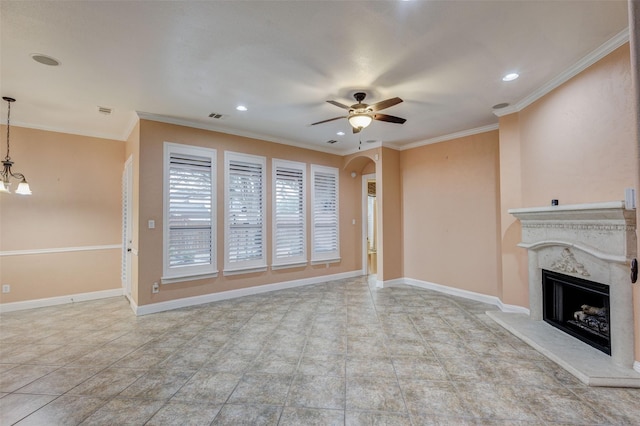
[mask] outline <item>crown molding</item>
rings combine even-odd
[[[340,156],[345,155],[344,151],[323,147],[317,147],[306,144],[303,147],[300,142],[296,142],[283,139],[276,138],[269,136],[236,129],[224,128],[214,125],[157,114],[149,113],[140,111],[136,111],[137,115],[141,119],[177,125],[211,131],[265,141],[285,145],[291,146],[302,149],[316,151]]]
[[[412,143],[405,145],[399,146],[397,144],[394,148],[401,151],[405,150],[420,147],[426,145],[442,142],[483,133],[490,131],[497,130],[499,129],[498,123],[488,125],[479,127],[465,130],[448,134],[425,140]]]
[[[88,132],[84,132],[63,128],[54,127],[50,126],[46,126],[29,123],[21,122],[14,122],[12,119],[11,124],[12,127],[19,127],[31,129],[40,130],[51,132],[75,135],[95,138],[102,139],[117,141],[121,142],[126,141],[126,138],[122,139],[121,135],[114,134],[98,133]]]
[[[563,84],[629,41],[629,27],[627,27],[612,38],[587,55],[563,72],[514,105],[501,109],[493,110],[494,114],[499,117],[518,112],[530,105],[556,88]]]
[[[127,125],[123,134],[123,139],[121,140],[127,141],[131,135],[132,132],[136,125],[139,121],[139,117],[138,116],[135,112],[131,112],[131,117],[128,124]]]

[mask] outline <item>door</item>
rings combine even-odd
[[[121,275],[124,295],[131,300],[131,275],[132,253],[132,193],[133,181],[132,160],[131,156],[125,163],[122,180],[122,268]]]

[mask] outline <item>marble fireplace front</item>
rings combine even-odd
[[[523,314],[497,313],[491,317],[571,372],[587,384],[609,386],[614,385],[640,387],[640,374],[634,370],[634,332],[632,286],[629,274],[631,260],[637,255],[635,210],[626,210],[623,201],[615,202],[513,209],[508,212],[519,219],[522,227],[522,242],[518,245],[528,250],[529,305],[530,313],[528,317]],[[607,355],[548,324],[543,321],[543,271],[587,280],[608,286],[610,307],[609,317],[611,356]]]

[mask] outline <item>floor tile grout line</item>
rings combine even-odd
[[[281,410],[276,424],[279,424],[281,422],[285,407],[287,407],[287,405],[292,387],[295,380],[297,370],[298,370],[305,352],[306,347],[309,337],[309,333],[305,333],[305,340],[299,354],[297,363],[290,380]],[[316,321],[317,315],[317,308],[314,312],[314,318],[310,328],[312,328]],[[291,304],[287,311],[287,312],[291,312]],[[281,320],[278,324],[282,323],[282,318]]]
[[[464,391],[464,380],[452,376],[452,372],[444,366],[443,361],[448,358],[447,352],[443,352],[430,345],[432,340],[425,334],[418,329],[417,319],[412,318],[412,313],[420,310],[420,301],[411,299],[416,295],[424,296],[423,300],[428,301],[432,294],[424,291],[410,291],[404,288],[398,290],[392,289],[390,298],[385,297],[379,300],[384,304],[373,302],[372,289],[363,279],[358,280],[329,282],[322,284],[312,295],[315,301],[321,294],[324,300],[329,301],[330,306],[321,318],[323,311],[316,310],[313,315],[313,321],[306,322],[304,327],[305,333],[302,349],[297,349],[298,353],[297,362],[288,385],[286,397],[279,413],[279,421],[284,418],[284,408],[288,403],[295,377],[301,373],[300,368],[315,326],[319,324],[320,318],[331,319],[331,312],[338,313],[338,305],[343,307],[340,316],[347,327],[350,322],[350,313],[357,313],[351,319],[351,323],[358,324],[367,319],[367,309],[375,310],[377,323],[376,328],[383,334],[377,333],[384,337],[384,341],[387,345],[390,338],[403,339],[412,333],[396,333],[397,327],[402,327],[403,318],[410,325],[411,329],[418,334],[414,337],[407,337],[409,339],[417,337],[432,353],[432,357],[444,370],[446,380],[456,392],[458,397],[471,414],[465,417],[480,422],[487,419],[483,416],[484,409],[476,415],[470,407],[466,397],[462,398],[460,392]],[[503,352],[502,346],[498,347],[494,358],[498,362],[509,359],[509,353],[513,352],[514,359],[512,363],[513,368],[523,368],[524,375],[519,373],[515,377],[522,377],[521,381],[513,383],[523,387],[535,387],[543,389],[549,386],[566,396],[568,401],[577,401],[585,406],[594,403],[597,394],[584,392],[585,389],[592,390],[566,379],[556,373],[557,366],[544,358],[540,358],[528,353],[527,348],[519,346],[516,341],[504,338],[504,349],[508,350]],[[492,342],[494,337],[497,344],[504,337],[488,324],[479,312],[483,305],[467,304],[459,303],[453,299],[442,297],[443,301],[448,305],[455,304],[465,314],[465,318],[469,319],[473,329],[484,330],[482,335]],[[216,348],[207,358],[208,360],[216,353],[235,339],[240,337],[242,328],[237,326],[238,324],[247,325],[254,316],[246,316],[239,313],[252,311],[243,301],[233,305],[218,304],[229,312],[238,312],[237,319],[229,321],[229,334],[225,334],[224,340],[217,341],[211,340]],[[282,310],[277,309],[278,304],[287,304],[287,312],[291,312],[295,303],[294,300],[303,300],[305,293],[292,291],[289,295],[278,298],[272,298],[260,297],[251,299],[252,306],[259,306],[258,313],[266,315],[270,309],[275,309],[276,315],[285,315]],[[161,318],[167,318],[172,322],[172,326],[166,328],[167,333],[171,330],[178,331],[184,327],[188,327],[189,321],[204,317],[209,324],[215,321],[210,318],[219,317],[210,312],[186,309],[168,317],[157,317]],[[346,361],[349,355],[349,342],[355,340],[358,335],[367,336],[366,329],[356,329],[354,334],[345,331],[344,336],[344,341],[347,345],[341,355],[344,362],[341,370],[344,375],[344,406],[343,421],[347,422],[347,404],[346,406],[348,384],[347,365]],[[397,355],[386,354],[391,361],[395,379],[400,389],[405,409],[405,415],[408,414],[408,421],[414,424],[418,422],[408,409],[405,389],[400,383],[401,379],[399,375],[401,371],[397,364],[393,362],[396,357],[411,354],[402,354],[408,350],[412,350],[411,345],[406,348],[401,348]],[[83,397],[85,396],[72,394],[73,390],[102,372],[107,370],[119,361],[119,358],[111,364],[100,365],[101,369],[94,374],[61,395],[51,395],[54,399],[33,411],[29,415],[41,409],[65,396]],[[460,334],[465,322],[456,320],[456,317],[442,316],[443,321],[458,338],[457,341],[464,341],[473,336],[467,332]],[[598,419],[581,417],[580,413],[574,420],[592,424],[607,424],[623,420],[624,411],[618,417],[603,411]],[[67,361],[62,365],[51,365],[54,369],[17,389],[4,395],[20,394],[19,390],[33,382],[63,368],[86,367],[82,365],[78,365],[73,361],[80,358],[71,356],[75,360]],[[168,404],[172,399],[198,371],[203,371],[205,363],[196,363],[193,372],[181,386],[146,420],[148,421]],[[494,387],[509,386],[508,378],[512,376],[508,371],[504,371],[496,376],[497,380],[484,382]],[[474,357],[480,357],[487,356],[486,352],[493,346],[482,344],[470,350]],[[183,344],[192,341],[188,339],[180,345],[167,347],[172,349],[165,360],[169,358],[188,346]],[[546,411],[542,410],[540,414],[535,416],[543,424],[550,424],[554,422],[545,421],[553,411]],[[262,353],[268,349],[268,340],[265,340],[258,350],[254,351],[252,356],[254,361],[258,354]],[[195,336],[205,328],[192,327],[186,332],[190,336]],[[284,316],[281,316],[276,326],[272,329],[271,335],[285,323]],[[144,323],[137,332],[143,334],[145,330],[150,329],[149,323]],[[535,376],[535,370],[549,377],[539,381]],[[384,415],[384,413],[370,410],[355,410],[364,411],[378,415]],[[4,373],[27,363],[18,363],[8,370],[2,371]],[[389,326],[386,330],[381,330],[382,320]],[[362,290],[367,291],[367,300],[362,299]],[[108,398],[108,402],[119,397],[120,393]],[[568,415],[560,417],[568,421],[574,418]],[[131,353],[145,345],[141,345],[128,353]],[[454,420],[453,414],[449,412],[449,418]],[[94,412],[101,409],[104,405],[97,407]],[[128,369],[129,367],[117,367],[117,369]],[[238,382],[229,395],[237,388]],[[388,301],[395,298],[394,304]],[[438,414],[447,416],[446,412]],[[133,401],[137,398],[126,398]],[[526,377],[530,377],[536,380],[530,380]],[[129,332],[136,332],[133,328]],[[150,370],[144,369],[147,374]],[[386,289],[379,292],[385,293]],[[215,418],[220,414],[220,409]],[[120,359],[125,358],[126,353]],[[246,371],[241,374],[244,377]],[[436,294],[433,298],[438,298]],[[277,349],[276,345],[272,349]],[[607,396],[607,391],[603,390]],[[445,422],[447,417],[443,417]],[[94,414],[88,414],[89,417]]]

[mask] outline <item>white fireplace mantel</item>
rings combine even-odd
[[[615,383],[625,386],[640,386],[640,375],[632,369],[634,361],[634,344],[632,286],[629,276],[630,261],[637,255],[636,210],[627,210],[623,201],[511,209],[507,211],[520,220],[522,231],[522,242],[518,245],[528,250],[529,301],[530,317],[526,319],[530,324],[524,324],[522,318],[517,318],[516,323],[522,323],[519,333],[503,321],[509,315],[498,314],[494,319],[562,365],[586,383],[611,385]],[[549,270],[608,285],[610,294],[610,318],[611,358],[587,345],[543,322],[542,269]],[[602,367],[609,367],[609,373],[602,373]],[[591,364],[584,359],[585,355],[592,360]],[[624,376],[622,380],[612,380],[619,376]]]
[[[623,200],[613,202],[511,209],[507,211],[520,220],[522,228],[522,242],[518,245],[531,251],[539,250],[545,247],[557,246],[574,248],[605,262],[610,262],[627,265],[636,254],[637,249],[636,238],[636,217],[635,210],[626,210]]]

